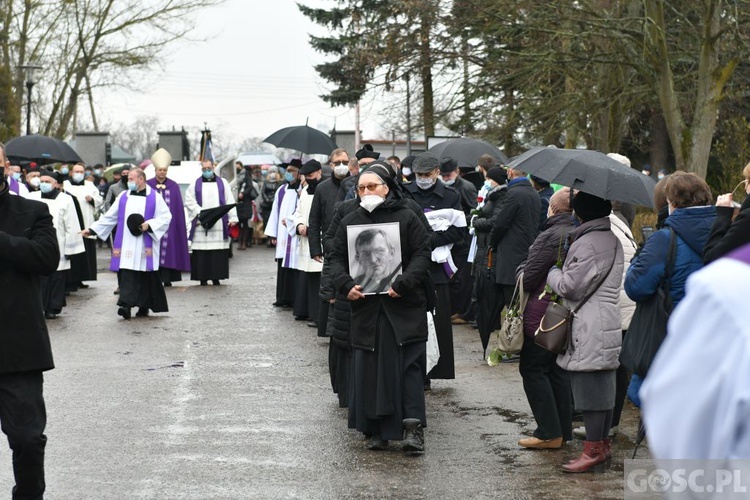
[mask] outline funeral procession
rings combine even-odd
[[[523,2],[508,0],[279,0],[255,3],[246,0],[6,0],[0,30],[0,427],[9,446],[0,446],[0,500],[465,499],[750,499],[750,329],[741,318],[744,280],[750,281],[750,77],[750,0],[594,0]]]

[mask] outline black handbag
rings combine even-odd
[[[630,325],[624,338],[619,362],[629,371],[645,379],[651,364],[667,333],[667,323],[673,307],[670,294],[671,279],[674,268],[676,249],[676,234],[670,227],[670,238],[664,277],[660,285],[654,294],[644,301],[637,303]]]
[[[601,279],[596,285],[578,304],[572,312],[565,306],[553,301],[549,303],[547,308],[534,337],[535,344],[543,348],[556,354],[564,354],[569,347],[571,334],[572,324],[575,315],[580,309],[594,294],[599,289],[611,272],[615,263],[617,247],[620,241],[615,238],[615,246],[613,254],[614,258],[607,272],[603,274]]]

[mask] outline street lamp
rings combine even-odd
[[[42,68],[41,66],[33,64],[27,65],[20,65],[17,67],[25,72],[25,83],[28,93],[27,102],[26,125],[26,135],[31,135],[30,122],[32,97],[32,89],[36,82],[36,71]]]

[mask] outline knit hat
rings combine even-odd
[[[570,187],[564,187],[552,195],[549,202],[549,209],[552,214],[567,213],[571,213],[572,211],[570,204]]]
[[[504,168],[497,167],[492,167],[486,172],[486,177],[492,180],[501,185],[507,183],[507,174]]]
[[[582,221],[586,222],[600,218],[606,217],[611,213],[612,209],[611,202],[598,197],[581,191],[573,197],[572,207],[576,214]]]

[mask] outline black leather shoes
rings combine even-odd
[[[220,284],[220,280],[212,280],[212,284],[215,286],[219,286]]]
[[[380,434],[373,434],[370,438],[366,447],[370,450],[376,451],[385,450],[388,448],[388,441],[381,438]]]
[[[201,280],[200,282],[200,286],[206,286],[208,285],[208,281],[206,280]]]
[[[402,446],[403,451],[408,455],[420,455],[424,453],[424,434],[420,419],[408,418],[403,420],[404,432],[404,436]]]
[[[149,314],[149,309],[139,308],[135,315],[137,317],[147,317]]]
[[[131,313],[130,308],[123,307],[119,307],[118,311],[118,315],[122,316],[123,318],[124,319],[129,320],[131,317]]]
[[[50,312],[49,313],[45,313],[45,319],[57,319],[57,314]]]
[[[307,324],[307,326],[312,328],[316,328],[318,327],[318,323],[313,321],[309,321]]]

